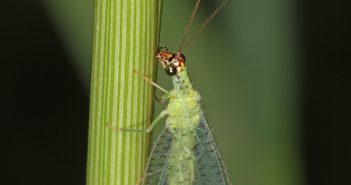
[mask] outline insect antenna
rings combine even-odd
[[[187,36],[188,34],[193,21],[198,8],[201,0],[196,0],[190,17],[188,20],[188,22],[183,33],[182,41],[181,42],[180,46],[178,50],[179,56],[181,52],[184,47],[183,46],[186,40],[187,40]]]
[[[199,29],[196,31],[189,37],[185,40],[185,37],[184,39],[181,46],[181,47],[183,47],[178,50],[180,51],[187,47],[196,36],[206,27],[209,23],[220,11],[223,8],[227,5],[230,0],[226,0],[222,2],[213,12],[201,25]]]

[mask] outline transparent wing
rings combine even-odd
[[[197,159],[197,166],[196,164],[197,176],[196,181],[194,181],[194,184],[199,185],[214,185],[212,184],[221,185],[231,185],[226,170],[224,163],[216,145],[214,141],[212,133],[210,128],[203,114],[201,114],[201,121],[199,126],[196,131],[196,135],[198,143],[194,149],[195,155]]]
[[[167,180],[166,173],[167,175],[168,158],[172,143],[173,138],[173,134],[166,129],[160,133],[160,134],[154,145],[150,155],[145,173],[143,181],[143,185],[167,185]]]

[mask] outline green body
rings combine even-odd
[[[185,69],[177,75],[179,76],[173,76],[173,82],[174,88],[167,96],[169,99],[169,103],[165,111],[168,116],[166,123],[166,128],[174,135],[174,139],[172,145],[169,156],[167,175],[168,183],[171,185],[181,184],[190,185],[195,177],[194,171],[196,163],[195,155],[192,151],[196,143],[196,137],[194,133],[199,124],[201,111],[199,103],[200,97],[199,93],[193,90],[191,83]]]

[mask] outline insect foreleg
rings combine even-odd
[[[146,81],[155,87],[167,94],[169,92],[154,82],[146,76],[142,74],[138,71],[135,69],[134,68],[133,72],[138,75]]]
[[[147,133],[151,132],[154,127],[162,118],[168,114],[167,111],[168,110],[165,110],[163,111],[153,120],[151,124],[146,130]]]

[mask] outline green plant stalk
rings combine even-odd
[[[148,152],[149,138],[145,133],[137,132],[116,132],[114,128],[128,128],[145,129],[152,118],[152,103],[154,98],[153,87],[132,72],[135,69],[154,80],[156,69],[155,56],[158,40],[161,1],[157,0],[95,0],[95,19],[91,87],[89,133],[87,169],[87,185],[133,185],[138,183],[142,178]]]

